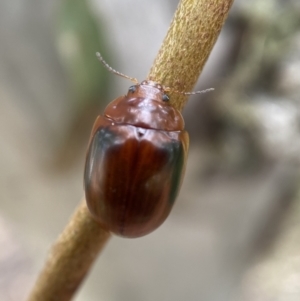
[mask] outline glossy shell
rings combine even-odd
[[[84,178],[87,204],[90,211],[96,220],[109,230],[118,235],[126,237],[139,237],[151,232],[161,225],[170,212],[180,188],[184,172],[188,146],[188,135],[184,128],[184,123],[180,113],[161,99],[164,93],[161,86],[153,82],[144,82],[129,90],[127,95],[118,98],[108,105],[104,113],[104,117],[98,116],[93,128],[87,154]]]

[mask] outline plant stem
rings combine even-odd
[[[219,34],[233,1],[234,0],[182,0],[180,3],[168,32],[156,58],[148,76],[148,79],[156,81],[174,90],[188,92],[192,90],[206,62]],[[171,104],[181,111],[188,97],[177,93],[170,93],[171,97]]]
[[[179,91],[190,91],[194,86],[224,23],[233,0],[182,0],[179,5],[166,37],[147,78],[154,80]],[[27,301],[66,301],[71,300],[99,253],[103,248],[111,235],[92,219],[84,201],[78,208],[65,229],[53,247],[43,269]],[[171,92],[171,104],[181,110],[186,102],[186,96]]]
[[[92,218],[86,206],[84,200],[79,206],[66,227],[51,250],[44,267],[40,274],[30,295],[27,301],[64,301],[71,300],[79,286],[85,277],[96,258],[105,245],[111,235],[100,227]]]

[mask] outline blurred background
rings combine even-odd
[[[215,87],[215,92],[191,97],[183,113],[191,139],[191,145],[186,175],[180,195],[168,220],[154,233],[138,239],[125,239],[113,237],[98,260],[76,297],[76,301],[110,300],[137,301],[169,300],[176,301],[292,301],[300,299],[300,201],[299,197],[300,129],[299,115],[300,75],[300,3],[296,0],[236,0],[221,34],[195,90]],[[83,171],[85,152],[92,124],[108,102],[126,92],[131,83],[108,72],[96,59],[95,52],[100,51],[107,62],[114,68],[140,80],[145,79],[165,35],[179,1],[88,0],[35,1],[25,0],[1,0],[0,5],[0,216],[0,301],[23,301],[28,293],[51,245],[64,227],[83,195]]]

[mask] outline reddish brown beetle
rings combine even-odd
[[[168,98],[162,85],[152,81],[145,80],[141,83],[130,87],[127,94],[116,99],[107,106],[104,112],[104,116],[98,116],[93,127],[87,153],[84,177],[86,199],[88,207],[93,217],[106,228],[115,234],[126,237],[137,237],[145,235],[151,232],[161,225],[169,214],[180,188],[182,182],[187,156],[189,141],[188,133],[184,129],[184,121],[180,112],[169,105]],[[99,54],[97,54],[102,63],[111,71],[125,77],[130,78],[112,69],[107,65]],[[137,83],[136,79],[131,79]]]

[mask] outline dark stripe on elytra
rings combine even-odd
[[[181,142],[174,140],[171,144],[172,151],[172,155],[170,155],[170,164],[172,167],[172,171],[169,196],[169,203],[172,207],[175,201],[175,200],[178,193],[182,175],[182,171],[184,162],[184,150]]]

